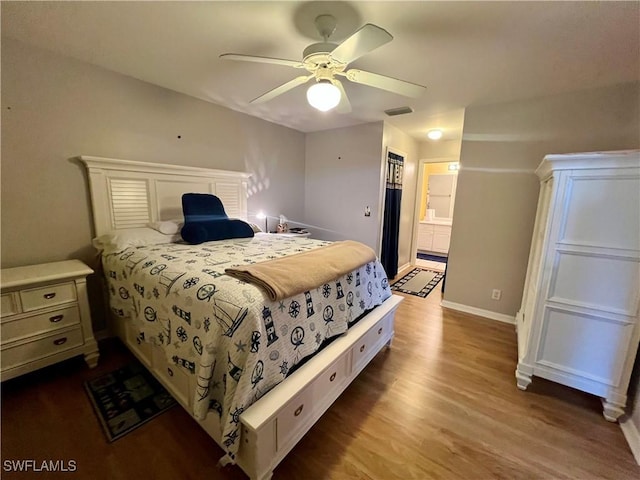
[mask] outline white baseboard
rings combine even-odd
[[[410,263],[406,263],[403,265],[398,267],[398,272],[400,272],[409,267],[414,266]]]
[[[482,317],[498,321],[515,325],[516,323],[515,316],[511,316],[491,311],[444,300],[441,301],[441,306],[447,308],[454,310],[472,314]]]
[[[634,457],[637,463],[640,465],[640,432],[637,427],[629,417],[625,417],[624,419],[620,420],[620,426],[629,446]]]

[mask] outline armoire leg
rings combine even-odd
[[[526,390],[531,383],[532,381],[532,376],[528,374],[523,373],[518,369],[516,369],[515,375],[517,382],[517,388],[521,390]]]

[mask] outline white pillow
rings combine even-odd
[[[146,227],[137,228],[114,230],[108,233],[93,239],[92,243],[97,250],[102,251],[106,254],[121,251],[129,247],[137,247],[149,245],[173,243],[180,241],[182,237],[178,234],[168,235]]]
[[[183,226],[183,221],[179,220],[169,220],[167,221],[163,221],[151,222],[147,224],[147,226],[163,234],[169,235],[178,234]]]

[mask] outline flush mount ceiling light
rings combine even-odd
[[[428,138],[432,140],[437,140],[441,139],[443,135],[443,131],[439,129],[433,129],[427,132],[427,134]]]
[[[340,90],[328,80],[319,80],[316,84],[312,85],[307,91],[307,99],[310,105],[319,110],[324,112],[333,109],[339,104],[341,96]]]

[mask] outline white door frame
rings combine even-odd
[[[414,265],[417,257],[417,245],[418,227],[420,219],[422,188],[424,177],[424,165],[430,163],[459,163],[459,157],[438,157],[434,158],[420,159],[418,163],[418,172],[416,184],[416,189],[413,224],[413,232],[411,244],[411,260],[410,258],[411,265]]]

